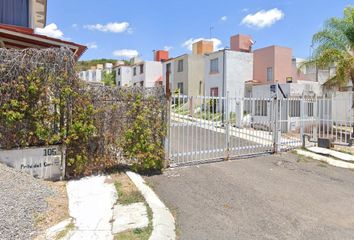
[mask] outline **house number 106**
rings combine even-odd
[[[54,148],[50,148],[52,149],[44,149],[44,156],[51,156],[56,155],[56,149]]]

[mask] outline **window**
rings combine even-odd
[[[289,105],[290,103],[290,117],[300,117],[300,100],[290,100]]]
[[[200,81],[199,84],[199,95],[202,95],[202,81]]]
[[[118,68],[117,75],[120,76],[121,74],[121,68]]]
[[[183,72],[183,66],[184,68],[183,64],[184,66],[184,61],[183,60],[179,60],[178,63],[178,72]]]
[[[144,81],[141,81],[140,84],[141,87],[145,86],[144,85]]]
[[[117,83],[118,88],[119,87],[121,86],[121,82],[119,80]]]
[[[211,75],[213,73],[218,73],[219,71],[219,59],[217,58],[213,59],[211,59],[210,62],[210,71]]]
[[[178,84],[177,82],[177,88],[179,89],[179,93],[182,94],[184,94],[183,86],[183,82],[179,82]]]
[[[140,65],[140,74],[143,74],[144,72],[144,65],[142,65],[144,64]]]
[[[213,87],[215,88],[211,88],[210,91],[210,96],[214,97],[218,97],[219,93],[218,95],[219,91],[218,93],[218,87]]]
[[[29,27],[29,0],[1,0],[0,3],[0,23],[25,27]]]
[[[267,81],[273,81],[273,69],[274,68],[271,67],[267,68]]]
[[[166,69],[168,73],[171,73],[171,63],[169,63],[166,65]]]
[[[255,103],[255,116],[267,116],[268,111],[267,107],[268,109],[268,104],[266,100],[256,100]]]
[[[134,67],[133,70],[133,74],[135,77],[137,73],[136,72],[136,67]]]

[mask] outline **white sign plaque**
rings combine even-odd
[[[37,178],[51,180],[60,180],[63,175],[63,169],[65,165],[63,163],[63,153],[60,146],[56,145],[52,146],[37,148],[31,148],[11,150],[0,150],[0,161],[8,166],[27,173]]]

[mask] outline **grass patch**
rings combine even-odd
[[[115,185],[118,195],[118,201],[117,203],[124,205],[128,205],[133,203],[144,202],[144,198],[138,190],[136,190],[124,191],[123,184],[117,181],[116,180]]]
[[[178,209],[176,208],[169,208],[172,215],[175,220],[175,227],[176,239],[179,240],[181,235],[181,228],[179,224],[179,222],[178,224],[176,220],[178,217]]]
[[[327,167],[327,164],[326,164],[321,163],[317,164],[317,166],[325,168]]]
[[[55,240],[59,240],[62,239],[67,236],[69,232],[74,230],[75,228],[74,222],[73,224],[72,222],[66,226],[65,229],[64,229],[58,233],[55,237]]]
[[[354,146],[344,145],[334,145],[333,150],[347,154],[352,155],[354,155]]]
[[[133,229],[120,233],[116,234],[114,237],[115,240],[148,240],[150,237],[153,230],[153,224],[152,222],[153,218],[153,214],[151,209],[146,202],[142,195],[131,181],[128,176],[123,173],[112,175],[117,192],[118,196],[118,200],[117,203],[123,205],[127,205],[140,202],[144,202],[147,210],[148,222],[148,226],[144,228]]]
[[[329,164],[325,161],[321,160],[320,161],[319,165],[318,163],[317,166],[322,167],[327,167],[328,165]]]
[[[297,161],[296,159],[297,163],[308,163],[314,160],[315,159],[313,159],[310,157],[305,156],[298,153],[297,150],[291,150],[290,153],[291,153],[298,156]],[[308,151],[308,150],[304,148],[300,148],[303,150]]]
[[[314,159],[311,158],[299,155],[299,158],[297,159],[297,163],[308,163],[312,161]]]
[[[345,154],[354,155],[353,152],[344,148],[334,148],[333,150],[340,152]]]
[[[35,219],[35,223],[37,226],[40,225],[44,224],[46,219],[44,214],[40,213],[36,213],[38,214],[35,214],[34,219]]]

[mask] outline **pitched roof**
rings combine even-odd
[[[76,43],[63,40],[56,38],[49,37],[42,35],[34,33],[34,29],[15,26],[10,25],[0,24],[0,40],[4,43],[5,47],[12,48],[17,48],[21,49],[26,48],[37,48],[42,49],[40,48],[61,47],[67,47],[71,49],[74,53],[78,60],[87,49],[87,47]]]

